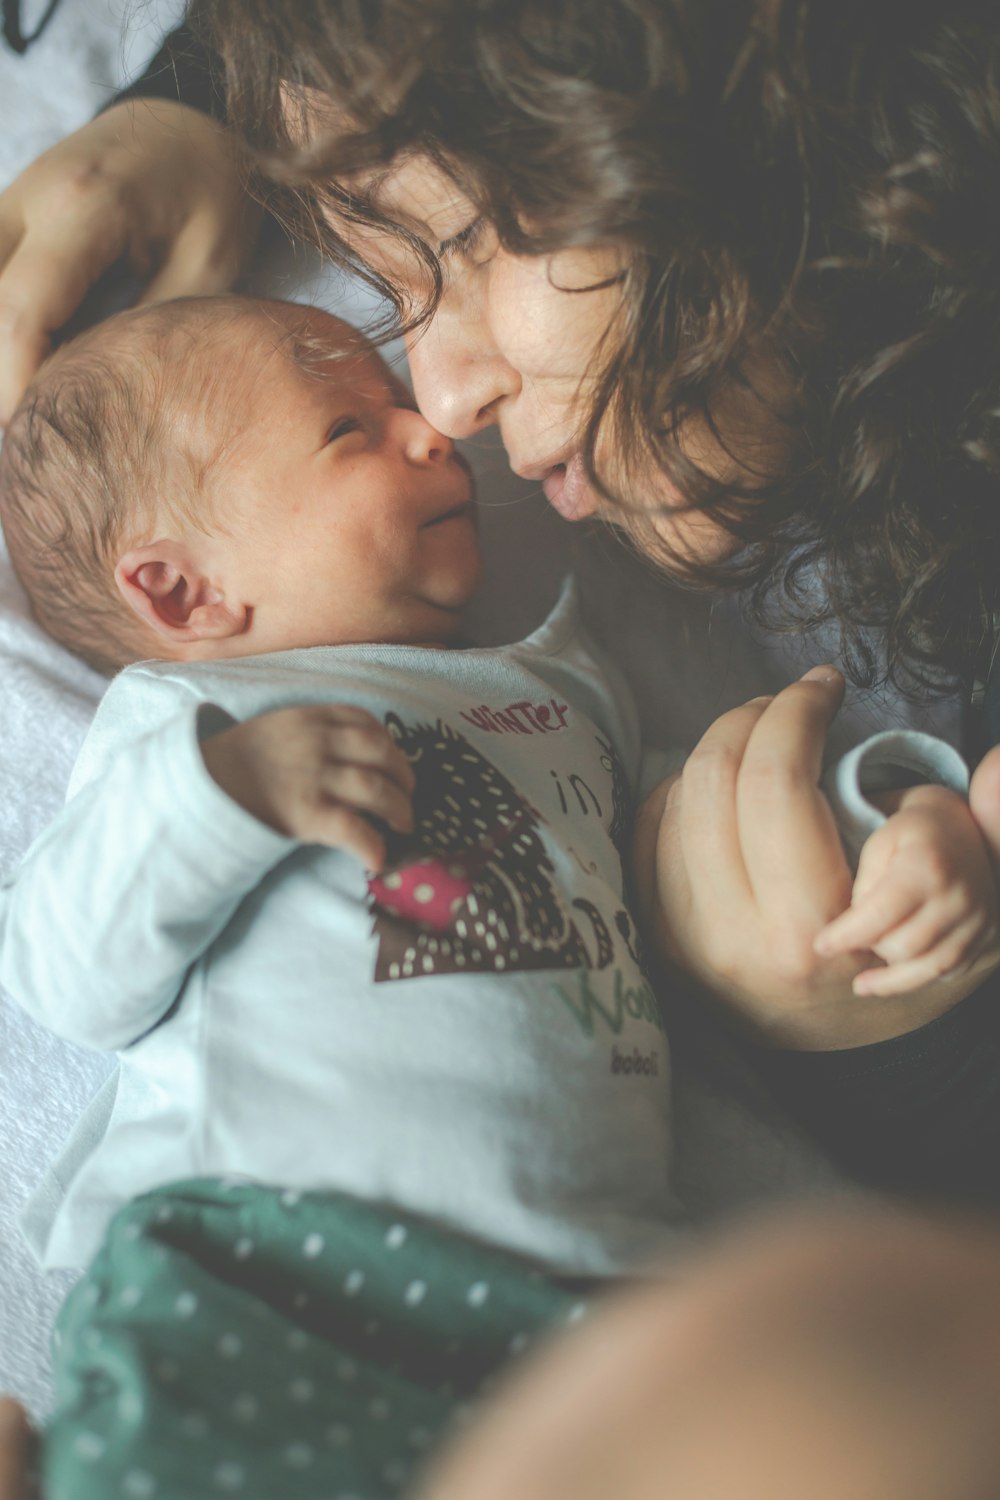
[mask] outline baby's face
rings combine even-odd
[[[241,411],[210,480],[221,537],[223,577],[253,615],[247,648],[257,652],[318,645],[376,641],[433,644],[449,641],[459,629],[459,613],[476,589],[482,569],[469,471],[450,440],[431,428],[415,408],[408,391],[371,349],[360,345],[357,334],[327,313],[269,302],[251,312],[232,331],[231,361]],[[308,368],[291,356],[288,338],[310,339]],[[322,356],[326,345],[337,358]]]

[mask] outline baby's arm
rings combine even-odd
[[[0,890],[0,982],[15,1000],[50,1029],[82,1045],[108,1051],[128,1046],[160,1021],[180,994],[191,967],[222,932],[245,897],[301,842],[320,842],[351,849],[372,864],[381,862],[381,836],[363,833],[356,809],[376,813],[391,825],[407,827],[410,768],[381,725],[355,709],[287,709],[237,725],[207,704],[177,712],[175,701],[172,714],[146,735],[106,758],[100,773],[83,786],[28,854],[15,877]],[[108,691],[128,705],[129,684]],[[130,722],[124,708],[116,722]],[[396,788],[381,788],[383,776]]]
[[[885,996],[905,994],[975,962],[996,939],[998,910],[995,879],[987,846],[964,799],[940,786],[922,785],[894,794],[895,811],[863,844],[849,908],[817,935],[816,952],[825,957],[870,950],[885,966],[865,968],[856,976],[853,988],[857,995]]]

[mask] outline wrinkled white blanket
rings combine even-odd
[[[16,1391],[38,1413],[48,1400],[48,1345],[52,1317],[66,1286],[63,1278],[42,1279],[21,1240],[15,1221],[17,1208],[81,1107],[111,1065],[107,1059],[77,1051],[42,1031],[0,994],[0,1389]],[[49,145],[85,121],[131,73],[142,67],[183,7],[179,0],[61,0],[44,30],[22,53],[15,50],[17,36],[0,38],[0,188]],[[0,546],[0,875],[7,873],[62,801],[67,775],[103,685],[102,680],[48,640],[30,619],[26,602]],[[39,0],[20,0],[18,30],[30,40],[48,8]]]
[[[45,1402],[48,1335],[52,1316],[65,1288],[65,1278],[41,1278],[14,1223],[17,1208],[37,1178],[39,1163],[47,1159],[110,1066],[106,1059],[74,1049],[38,1027],[0,993],[0,1224],[0,1387],[22,1394],[36,1409]],[[29,618],[26,603],[3,552],[0,563],[0,871],[5,874],[60,805],[72,761],[89,721],[103,681],[52,644]]]

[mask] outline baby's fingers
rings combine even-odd
[[[382,770],[408,792],[415,787],[415,776],[408,758],[383,725],[365,710],[349,706],[338,706],[321,711],[325,725],[324,754],[331,764],[354,764]]]
[[[380,768],[367,765],[338,764],[326,766],[322,775],[319,788],[324,805],[343,805],[369,817],[375,817],[402,834],[413,830],[412,798],[409,790],[400,785],[394,777]]]
[[[362,814],[343,804],[331,801],[313,810],[308,842],[324,845],[354,855],[366,871],[377,873],[384,868],[386,857],[385,839],[374,824]]]
[[[916,991],[971,964],[981,953],[988,935],[977,916],[951,931],[932,947],[919,946],[921,941],[916,923],[907,925],[915,929],[908,938],[905,927],[891,936],[892,956],[885,953],[889,943],[883,944],[882,956],[886,958],[886,967],[861,971],[853,981],[853,992],[860,996],[888,997]]]
[[[918,911],[924,899],[924,892],[904,877],[896,866],[874,886],[855,896],[850,908],[826,926],[815,939],[814,948],[820,956],[830,957],[851,952],[874,950],[882,940]]]

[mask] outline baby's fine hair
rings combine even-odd
[[[34,616],[50,635],[102,672],[113,672],[129,662],[163,653],[162,644],[129,608],[117,589],[113,572],[122,549],[142,539],[163,510],[204,530],[207,510],[206,457],[190,451],[178,426],[180,408],[195,411],[216,406],[224,363],[189,358],[220,326],[227,327],[238,313],[227,298],[190,298],[120,314],[64,345],[44,366],[9,424],[0,451],[0,519],[14,569],[28,595]]]

